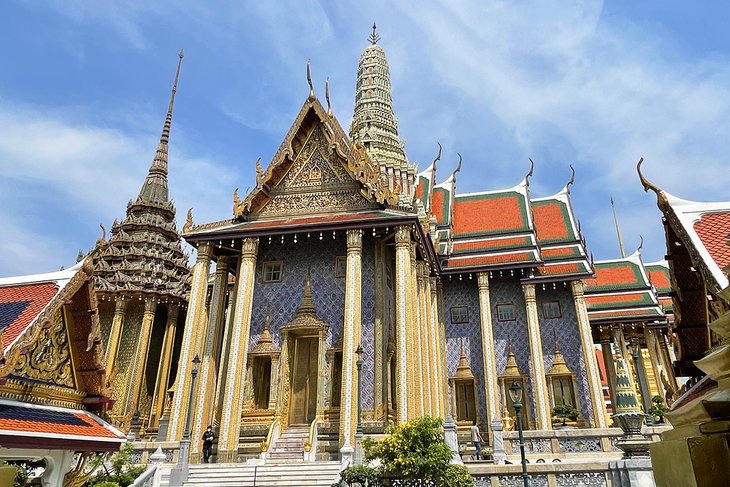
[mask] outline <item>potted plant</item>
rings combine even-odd
[[[664,403],[664,399],[660,396],[656,395],[651,398],[652,404],[649,410],[649,414],[653,417],[658,419],[657,422],[661,424],[664,423],[664,415],[669,409]]]
[[[564,404],[555,406],[552,410],[552,416],[556,418],[562,419],[562,426],[566,428],[566,419],[569,419],[571,421],[576,421],[578,418],[580,413],[576,408],[568,404]]]

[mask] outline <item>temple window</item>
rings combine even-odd
[[[542,307],[543,317],[547,319],[556,318],[560,318],[561,314],[560,303],[557,301],[542,302]]]
[[[271,357],[256,357],[253,361],[252,370],[254,390],[254,396],[253,400],[255,409],[268,409],[270,397],[270,390],[271,366],[272,364]]]
[[[569,406],[579,411],[580,407],[576,393],[577,388],[576,379],[576,374],[568,367],[562,354],[558,346],[557,338],[555,335],[554,342],[554,348],[553,363],[546,375],[548,389],[550,396],[551,407],[554,408],[558,406]],[[560,420],[557,418],[552,421]]]
[[[263,262],[263,282],[266,283],[279,282],[282,280],[283,262],[281,261],[273,261],[269,262]]]
[[[452,324],[460,324],[469,322],[468,312],[468,308],[464,306],[456,306],[450,308],[450,315]]]
[[[503,408],[503,418],[509,417],[512,418],[513,424],[516,424],[516,411],[508,391],[513,382],[517,383],[524,392],[522,396],[521,420],[524,428],[529,429],[534,428],[534,423],[531,416],[532,410],[530,400],[530,395],[528,394],[529,378],[520,371],[517,361],[510,341],[508,348],[507,360],[504,372],[499,376],[498,380],[501,392],[501,397]]]
[[[514,304],[498,304],[497,309],[498,321],[515,321],[516,317],[515,308]]]

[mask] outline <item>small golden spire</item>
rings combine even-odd
[[[168,111],[165,121],[161,138],[161,142],[168,143],[171,126],[172,115],[174,103],[179,77],[181,67],[181,63],[184,56],[183,50],[181,49],[178,54],[179,58],[174,81],[173,86],[171,92],[171,96],[169,104]]]
[[[371,43],[373,45],[377,44],[381,37],[377,34],[376,29],[377,29],[376,24],[374,21],[372,28],[372,32],[368,39]]]
[[[306,314],[316,314],[316,309],[313,302],[312,296],[311,281],[310,277],[308,272],[307,280],[306,278],[304,293],[303,296],[302,301],[296,313],[297,315]]]
[[[618,220],[614,202],[612,195],[611,194],[610,200],[612,208],[616,231],[619,245],[622,258],[625,258],[625,251],[622,240],[622,237]]]
[[[315,93],[314,95],[313,85],[311,77],[311,70],[310,66],[312,60],[308,59],[307,64],[307,68],[306,72],[307,76],[307,81],[310,89],[309,94],[309,98],[308,96],[309,101],[314,101],[316,98]]]

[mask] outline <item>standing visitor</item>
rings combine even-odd
[[[212,430],[212,426],[209,425],[204,433],[202,437],[203,443],[203,462],[208,464],[212,452],[212,448],[214,439],[214,434]]]
[[[477,422],[478,421],[474,420],[470,430],[471,430],[471,439],[476,449],[475,456],[476,461],[481,459],[481,443],[483,439],[479,430],[477,426]]]

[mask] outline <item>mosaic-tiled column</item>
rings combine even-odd
[[[442,363],[443,359],[440,347],[440,339],[437,304],[437,282],[436,278],[429,278],[428,296],[429,314],[429,319],[431,339],[431,346],[433,353],[433,362],[432,366],[433,382],[433,386],[432,391],[433,395],[434,411],[436,417],[445,418],[445,411],[443,405],[443,393],[445,386],[442,370]]]
[[[396,338],[397,356],[396,365],[397,385],[396,389],[397,403],[397,415],[399,423],[406,423],[409,418],[409,386],[413,389],[413,384],[409,382],[409,365],[413,365],[409,362],[408,351],[410,346],[408,342],[409,312],[409,284],[411,272],[410,267],[410,243],[411,239],[409,226],[403,225],[395,228],[396,266],[395,286],[396,320]]]
[[[609,331],[605,331],[601,334],[600,341],[603,359],[608,381],[609,391],[609,396],[612,406],[613,411],[615,412],[616,402],[617,378],[614,358],[611,343],[611,335]]]
[[[123,297],[117,297],[115,300],[115,309],[107,348],[106,359],[106,368],[107,378],[111,374],[114,368],[117,356],[127,308],[128,300],[123,299]]]
[[[225,325],[223,335],[223,346],[220,354],[219,371],[227,371],[230,356],[231,344],[233,340],[231,335],[233,327],[234,311],[236,307],[236,299],[238,292],[240,279],[236,278],[233,288],[229,290],[225,315]],[[223,411],[223,403],[225,396],[225,391],[226,381],[225,377],[221,372],[216,388],[216,397],[215,422],[220,424]],[[238,262],[231,260],[230,268],[238,268]]]
[[[495,355],[489,284],[489,272],[479,272],[477,276],[480,315],[482,350],[485,384],[484,384],[486,396],[487,418],[488,422],[501,418],[496,360]]]
[[[278,385],[276,391],[276,403],[275,416],[282,428],[286,425],[287,419],[287,411],[285,410],[286,394],[289,387],[289,334],[285,329],[281,334],[281,351],[279,367],[279,374]]]
[[[523,290],[525,299],[529,340],[530,343],[532,386],[535,401],[536,417],[536,426],[538,430],[547,430],[551,429],[551,414],[549,397],[546,380],[545,369],[539,322],[536,299],[535,288],[534,284],[523,284]]]
[[[387,367],[387,355],[386,351],[388,340],[387,336],[385,303],[387,286],[386,277],[383,241],[378,241],[375,246],[375,296],[374,345],[374,355],[373,359],[374,369],[374,404],[375,418],[379,419],[385,414],[387,398],[387,386],[390,375],[385,375]]]
[[[179,313],[179,304],[169,304],[167,312],[167,318],[156,381],[153,404],[153,409],[151,413],[150,427],[158,427],[160,418],[164,409],[167,390],[171,371],[172,354],[175,340],[176,330]]]
[[[198,391],[194,391],[196,399],[196,408],[194,415],[190,452],[191,463],[199,463],[202,447],[201,435],[207,426],[212,424],[213,407],[218,373],[218,368],[217,358],[219,354],[219,343],[225,315],[225,299],[228,285],[229,263],[230,258],[223,256],[217,260],[209,311],[209,316],[201,353],[201,362],[197,386]]]
[[[130,397],[128,403],[127,414],[132,414],[138,410],[139,399],[141,395],[143,386],[146,391],[146,387],[143,381],[148,360],[148,356],[151,333],[157,307],[156,299],[150,298],[145,300],[142,321],[136,349],[138,359],[132,362],[133,371],[131,375],[132,381],[131,380]]]
[[[244,238],[242,242],[241,258],[237,278],[239,280],[238,293],[231,332],[230,353],[228,367],[224,374],[226,382],[218,446],[218,458],[220,463],[235,462],[238,458],[238,445],[240,429],[243,394],[243,378],[245,374],[248,349],[255,278],[255,272],[259,238]]]
[[[182,343],[178,361],[177,386],[174,394],[168,433],[168,441],[178,441],[182,437],[191,393],[190,389],[191,375],[191,363],[197,352],[195,348],[199,328],[204,322],[205,306],[208,278],[212,253],[212,242],[200,242],[197,251],[197,259],[192,271],[192,285]]]
[[[584,286],[582,280],[571,281],[571,288],[573,295],[582,347],[588,381],[589,393],[593,415],[593,423],[595,427],[602,428],[607,428],[605,404],[603,397],[599,370],[594,347],[591,329],[584,296]]]
[[[442,400],[441,405],[445,418],[450,415],[448,373],[447,374],[446,354],[446,347],[445,328],[444,315],[443,292],[443,284],[440,277],[436,279],[436,312],[437,322],[438,344],[440,375],[440,385],[442,393]]]
[[[651,330],[659,346],[660,351],[659,358],[661,366],[665,373],[671,389],[675,392],[677,391],[677,382],[673,367],[672,366],[672,360],[669,353],[669,348],[667,344],[667,338],[664,331],[660,330]]]
[[[361,260],[362,248],[362,230],[347,230],[347,259],[345,293],[344,325],[343,332],[341,405],[340,410],[340,451],[343,457],[353,455],[354,436],[357,422],[357,408],[358,404],[357,389],[356,360],[355,351],[361,339],[361,328],[362,314],[361,310],[362,278]]]
[[[428,321],[428,310],[426,304],[426,263],[420,260],[417,264],[417,293],[418,299],[416,304],[418,309],[419,325],[418,337],[420,345],[422,370],[421,375],[423,387],[424,403],[422,414],[432,416],[431,391],[431,369],[434,365],[430,355]]]
[[[418,303],[417,264],[416,260],[417,252],[417,243],[411,240],[410,249],[410,255],[411,271],[409,283],[409,309],[411,316],[409,329],[410,357],[409,363],[414,364],[411,368],[412,382],[414,386],[409,398],[409,409],[410,419],[424,415],[423,361],[423,355],[420,329],[421,325],[421,320]]]

